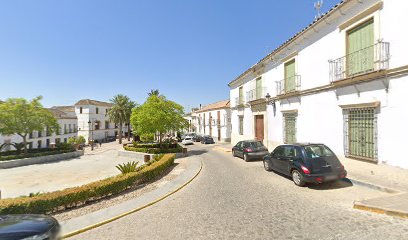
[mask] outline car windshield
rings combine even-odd
[[[249,143],[250,145],[250,147],[255,148],[263,147],[263,143],[259,141],[255,142],[251,142]]]
[[[311,145],[309,146],[305,146],[304,149],[306,154],[308,158],[312,158],[327,157],[334,156],[334,154],[329,148],[324,145]]]
[[[185,138],[185,140],[191,140],[191,138]]]

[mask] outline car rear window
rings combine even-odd
[[[263,147],[264,146],[262,142],[258,141],[259,142],[252,142],[248,143],[250,144],[250,147],[255,148]]]
[[[308,158],[312,158],[327,157],[333,156],[335,155],[329,148],[324,145],[311,145],[309,146],[305,146],[304,149],[306,154]]]

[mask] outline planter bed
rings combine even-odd
[[[84,185],[79,187],[69,188],[64,190],[41,194],[37,196],[29,197],[23,197],[0,200],[0,214],[13,214],[32,213],[47,214],[67,209],[81,206],[89,202],[93,202],[110,196],[118,194],[126,190],[149,181],[153,179],[161,174],[174,164],[175,154],[167,154],[157,161],[152,160],[150,164],[140,167],[137,172],[133,172],[126,174],[120,174],[116,176]]]
[[[24,159],[34,157],[46,156],[51,155],[66,153],[70,152],[74,152],[76,150],[69,150],[51,149],[38,149],[34,150],[30,150],[27,154],[20,153],[22,154],[17,154],[17,151],[12,151],[4,152],[0,153],[0,162],[3,161],[8,161],[13,160]]]

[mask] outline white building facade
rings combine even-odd
[[[408,61],[406,57],[408,50],[408,30],[400,27],[401,20],[406,19],[407,1],[378,0],[350,1],[343,1],[261,60],[230,83],[230,96],[232,111],[232,144],[244,139],[260,139],[272,151],[278,144],[298,142],[314,142],[325,143],[339,156],[377,163],[383,163],[408,168],[408,160],[400,157],[398,149],[404,149],[408,118],[408,113],[405,109],[408,98],[405,93],[408,88]]]
[[[194,111],[191,117],[193,128],[197,134],[206,135],[212,136],[215,142],[231,142],[231,117],[230,100],[225,100],[211,104],[210,104]]]
[[[111,103],[87,99],[79,100],[75,105],[75,113],[78,119],[78,136],[84,136],[88,143],[91,139],[95,140],[105,142],[110,138],[117,136],[119,131],[119,126],[111,122],[107,114],[109,109],[113,106]],[[127,124],[123,123],[123,138],[129,134]]]

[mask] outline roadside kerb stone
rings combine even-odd
[[[136,212],[157,202],[167,197],[181,189],[190,182],[200,173],[202,166],[201,159],[195,158],[189,161],[188,167],[180,175],[170,182],[167,183],[161,187],[145,194],[139,197],[113,206],[93,212],[92,213],[64,221],[60,223],[62,227],[62,234],[64,238],[70,237],[89,230],[118,219],[134,212]]]
[[[61,161],[62,160],[66,160],[79,157],[85,154],[83,150],[79,150],[79,151],[57,154],[44,156],[34,157],[21,159],[17,159],[8,161],[0,161],[0,169],[5,169],[19,167],[31,165],[36,164],[41,164],[45,163]]]
[[[408,193],[400,193],[402,194],[397,194],[390,196],[375,198],[359,201],[354,201],[354,208],[356,209],[368,211],[383,214],[404,218],[408,219]]]

